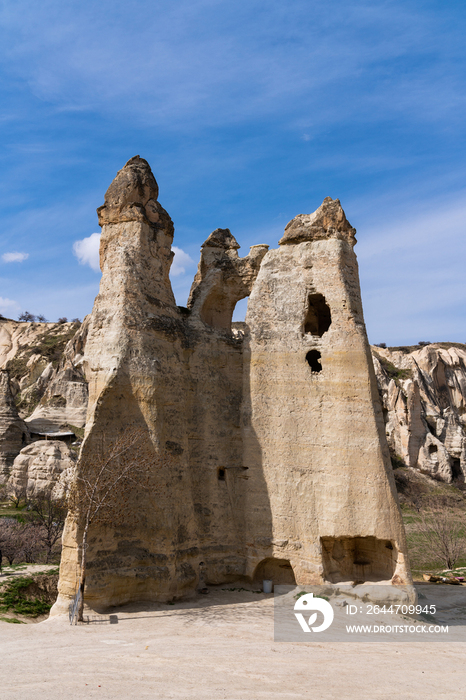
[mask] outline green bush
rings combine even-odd
[[[50,593],[48,595],[45,590],[38,596],[27,596],[31,587],[37,588],[37,573],[33,576],[27,576],[15,578],[4,583],[0,590],[0,612],[12,611],[12,612],[34,618],[48,613],[52,605]],[[59,578],[55,574],[54,578]]]

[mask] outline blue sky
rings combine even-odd
[[[466,89],[466,3],[423,1],[271,0],[175,0],[74,2],[8,0],[0,3],[0,187],[0,313],[15,318],[22,309],[54,320],[60,316],[82,317],[91,311],[100,273],[91,267],[98,228],[95,211],[114,175],[136,153],[149,160],[160,187],[160,200],[175,222],[176,263],[172,280],[178,303],[185,304],[203,240],[217,227],[229,227],[247,255],[248,246],[263,242],[275,247],[287,222],[297,214],[313,212],[326,196],[339,197],[352,225],[356,227],[364,310],[370,342],[401,344],[441,340],[466,342],[465,228],[466,214],[465,115]]]

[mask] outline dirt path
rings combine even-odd
[[[324,700],[350,699],[365,700],[436,700],[463,694],[466,687],[465,644],[427,643],[383,644],[275,643],[273,639],[273,599],[252,593],[216,590],[207,595],[177,605],[147,604],[126,606],[112,611],[116,624],[109,624],[109,617],[97,617],[87,625],[70,627],[67,617],[53,618],[37,625],[1,625],[0,630],[0,684],[2,700],[53,700],[91,698],[117,700],[131,698],[217,700],[298,700],[305,698]]]
[[[24,576],[31,573],[36,573],[48,571],[56,569],[58,571],[58,564],[25,564],[23,565],[11,567],[7,565],[2,565],[2,574],[0,577],[0,584],[12,577]]]

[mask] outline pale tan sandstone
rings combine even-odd
[[[239,258],[237,250],[241,248],[228,229],[216,229],[206,240],[201,249],[201,258],[188,300],[187,306],[192,312],[193,317],[198,316],[204,323],[217,329],[230,330],[235,306],[238,301],[249,296],[262,260],[268,249],[268,245],[257,245],[252,247],[248,256],[244,258]]]
[[[300,216],[287,225],[279,250],[270,251],[263,261],[249,301],[246,322],[249,330],[245,350],[244,424],[245,462],[248,466],[247,531],[255,534],[255,543],[248,553],[251,566],[267,556],[289,560],[299,583],[354,580],[380,580],[409,581],[406,544],[384,432],[384,426],[363,318],[356,258],[353,251],[355,230],[349,225],[338,200],[327,198],[319,209],[310,217]]]
[[[20,416],[28,421],[33,431],[57,431],[61,426],[68,425],[84,427],[87,407],[87,385],[82,370],[82,357],[87,331],[87,323],[61,323],[17,322],[7,319],[0,319],[0,368],[10,369],[11,389],[16,401]]]
[[[10,387],[10,382],[8,370],[0,370],[0,484],[5,483],[8,479],[15,457],[19,452],[29,441],[29,435],[27,426],[19,416]]]
[[[15,459],[12,467],[7,489],[17,491],[24,491],[28,498],[43,496],[63,497],[74,475],[76,460],[69,448],[62,440],[39,440],[23,448]]]
[[[417,469],[430,476],[448,483],[464,483],[466,474],[466,347],[459,344],[437,343],[423,347],[400,350],[376,347],[372,349],[379,387],[385,408],[387,440],[392,451],[406,466]],[[384,361],[403,371],[400,378],[389,376],[390,365],[384,365]]]
[[[32,413],[27,419],[27,423],[31,430],[42,432],[55,431],[63,426],[71,426],[81,428],[85,426],[88,398],[88,389],[83,370],[83,360],[89,320],[89,315],[66,345],[56,369],[49,363],[33,386],[42,395],[40,402]]]
[[[89,383],[89,403],[82,456],[91,455],[99,444],[135,427],[145,429],[147,450],[155,456],[149,487],[132,493],[123,525],[91,528],[86,593],[89,604],[96,608],[138,599],[168,600],[190,593],[199,585],[201,568],[206,584],[271,576],[276,583],[368,580],[410,583],[404,535],[395,492],[379,399],[363,322],[352,230],[338,201],[329,199],[311,217],[300,216],[288,226],[280,250],[267,252],[267,246],[254,246],[246,258],[238,258],[238,244],[228,229],[217,229],[205,242],[187,310],[176,306],[169,280],[173,223],[157,200],[159,190],[147,162],[136,156],[117,175],[100,210],[102,282],[89,323],[83,366]],[[58,600],[53,613],[63,611],[76,589],[79,528],[71,517],[65,527]],[[230,324],[235,302],[250,294],[246,324]],[[321,372],[314,371],[305,359],[309,352],[321,352]],[[156,455],[168,452],[171,461],[159,467]],[[317,358],[309,356],[315,370],[319,368]]]

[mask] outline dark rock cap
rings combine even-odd
[[[313,213],[309,215],[300,214],[290,221],[285,228],[284,236],[279,241],[279,245],[290,244],[294,244],[303,242],[334,238],[346,240],[353,245],[357,242],[355,237],[356,231],[349,223],[338,199],[334,200],[330,197],[326,197],[319,208]]]
[[[236,240],[228,228],[224,229],[218,228],[212,232],[206,240],[201,247],[210,247],[226,249],[239,249],[240,247]]]

